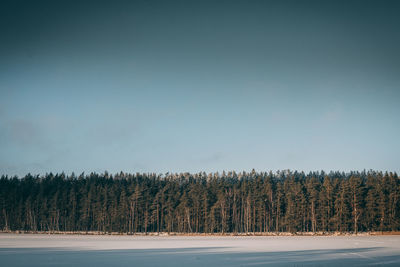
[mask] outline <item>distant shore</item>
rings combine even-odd
[[[194,233],[164,232],[156,233],[158,232],[141,233],[143,232],[129,234],[131,233],[108,232],[90,231],[24,231],[20,230],[14,231],[7,231],[1,230],[0,234],[32,234],[63,235],[102,235],[125,236],[371,236],[394,235],[400,235],[400,231],[381,231],[361,232],[357,233],[347,232],[298,232],[294,233],[286,232],[260,232],[238,233]]]

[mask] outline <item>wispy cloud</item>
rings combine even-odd
[[[340,121],[343,117],[345,113],[345,110],[343,105],[339,103],[334,103],[336,104],[331,105],[322,115],[321,117],[322,121],[328,123]]]
[[[14,142],[18,145],[23,146],[32,146],[41,143],[40,131],[36,125],[30,121],[22,119],[16,119],[3,123],[2,127],[7,139],[10,141]]]
[[[203,157],[199,159],[199,162],[204,163],[213,163],[221,161],[224,157],[224,154],[221,152],[216,152],[209,155],[210,156]]]

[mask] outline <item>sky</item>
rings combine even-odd
[[[0,174],[14,175],[83,172],[180,172],[251,171],[273,171],[287,169],[302,171],[333,170],[345,171],[369,169],[400,172],[400,1],[40,1],[0,1]]]

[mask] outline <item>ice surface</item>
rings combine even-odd
[[[371,265],[400,266],[400,236],[263,236],[128,236],[112,236],[102,235],[98,236],[80,235],[54,235],[0,234],[0,266],[102,266],[239,266],[262,266],[266,265],[277,266],[301,266],[308,265],[321,266],[356,265],[360,266]]]

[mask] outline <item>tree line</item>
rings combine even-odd
[[[130,234],[156,232],[205,233],[296,232],[327,232],[400,231],[400,180],[396,173],[369,171],[344,173],[340,172],[293,172],[288,170],[275,172],[258,172],[254,171],[248,172],[197,173],[163,174],[134,174],[122,173],[111,175],[106,172],[101,174],[96,173],[76,175],[54,174],[50,173],[42,176],[29,174],[21,178],[2,175],[0,182],[0,229],[7,231],[19,230],[32,231],[82,231],[117,232]]]

